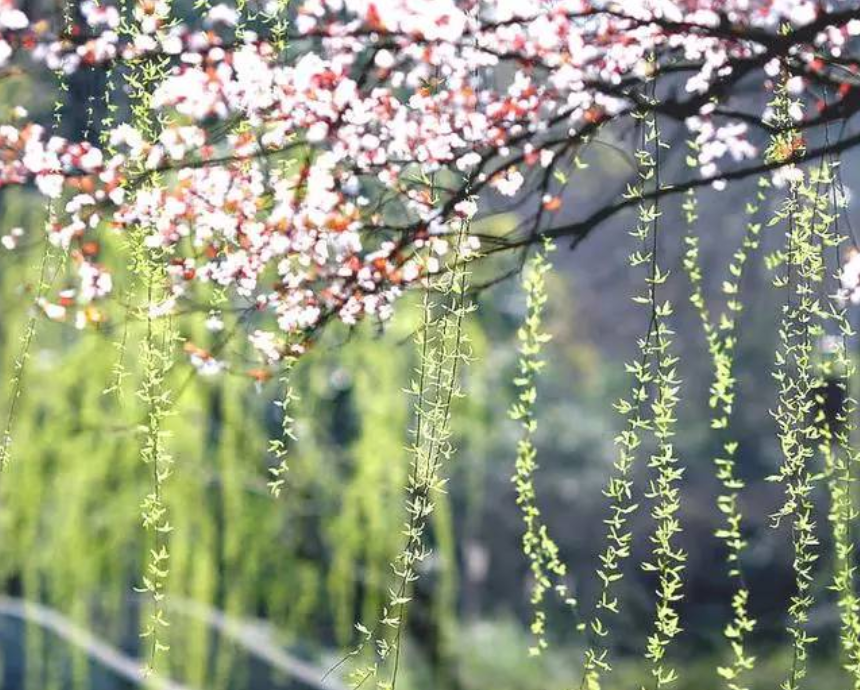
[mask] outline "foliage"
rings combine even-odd
[[[0,131],[0,181],[4,216],[0,359],[8,387],[0,447],[0,575],[8,592],[49,605],[115,641],[138,629],[131,651],[150,673],[213,689],[257,685],[254,666],[239,649],[287,643],[321,658],[332,645],[349,649],[318,681],[377,687],[578,687],[589,690],[774,686],[789,690],[839,682],[860,689],[860,603],[856,580],[856,373],[850,305],[860,303],[860,251],[844,249],[851,236],[841,154],[860,141],[844,132],[856,109],[857,8],[852,3],[642,2],[367,2],[315,0],[174,8],[167,2],[62,5],[52,23],[0,2],[0,87],[56,90],[52,104],[11,109]],[[551,254],[562,237],[578,246],[601,222],[633,211],[625,279],[634,293],[628,323],[638,334],[624,370],[592,354],[601,397],[621,386],[612,452],[597,443],[572,453],[604,487],[582,501],[593,521],[559,530],[561,511],[581,517],[553,469],[589,494],[584,470],[567,468],[547,410],[562,399],[586,406],[587,392],[557,392],[586,368],[561,360],[557,314],[572,318],[576,300],[559,298]],[[778,446],[778,463],[758,482],[744,434],[740,325],[763,244],[779,326],[751,338],[774,348],[767,436]],[[706,262],[702,201],[755,176],[738,245],[720,241],[727,260]],[[624,194],[573,221],[567,200],[590,173],[594,150],[613,150],[633,169]],[[755,578],[757,546],[770,538],[790,549],[787,589],[768,610]],[[65,674],[39,626],[27,625],[27,684],[59,687]],[[725,563],[707,578],[720,584],[716,626],[697,610],[695,561],[710,546]],[[524,310],[514,318],[483,292],[520,273]],[[705,381],[703,437],[696,446],[680,418],[696,406],[696,376]],[[513,566],[486,545],[516,533],[524,557]],[[496,587],[490,611],[467,614],[469,590]],[[685,179],[671,179],[672,138],[686,139]],[[687,346],[688,319],[697,320],[707,355],[700,363]],[[82,652],[71,661],[74,681],[86,687],[90,670]],[[81,84],[105,86],[78,104],[70,95]],[[529,617],[530,645],[509,617]],[[706,543],[694,515],[706,504]],[[510,647],[527,647],[530,657],[512,662]],[[707,485],[698,457],[712,458]],[[513,598],[506,577],[527,586]],[[210,612],[227,623],[213,636]],[[769,512],[772,537],[756,528]],[[506,407],[513,426],[497,424]]]

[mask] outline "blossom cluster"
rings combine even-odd
[[[838,293],[838,297],[843,304],[847,304],[860,305],[860,252],[855,249],[850,252],[840,270],[839,278],[840,280],[840,288]]]
[[[66,319],[74,306],[79,325],[101,320],[92,305],[112,292],[111,267],[102,265],[98,242],[103,233],[141,232],[144,247],[163,258],[168,298],[149,307],[151,315],[171,314],[201,286],[216,286],[246,311],[269,317],[250,339],[266,362],[275,362],[332,317],[351,325],[364,317],[387,319],[399,294],[442,266],[456,225],[476,214],[473,197],[486,190],[506,197],[525,194],[599,129],[636,113],[657,76],[681,95],[664,111],[687,127],[702,175],[718,182],[723,165],[758,155],[747,123],[731,116],[732,85],[752,73],[765,85],[787,63],[796,73],[796,88],[801,94],[812,79],[836,79],[820,60],[842,56],[860,30],[852,3],[803,0],[625,0],[621,2],[512,0],[304,0],[289,21],[288,35],[273,36],[281,7],[272,4],[248,19],[232,6],[217,5],[191,23],[175,19],[166,0],[137,3],[127,17],[111,3],[81,3],[82,24],[59,30],[27,17],[12,0],[0,0],[0,69],[25,62],[59,74],[99,68],[126,70],[155,55],[167,65],[148,93],[147,105],[159,127],[155,135],[132,119],[103,127],[102,146],[68,140],[29,120],[24,110],[0,127],[0,186],[30,184],[55,203],[48,238],[73,256],[78,283],[43,301],[48,316]],[[192,358],[208,373],[221,370],[206,353],[192,348]],[[562,201],[544,189],[543,209],[557,212]],[[799,38],[788,48],[784,25],[792,25]],[[18,236],[3,230],[3,246],[15,247]],[[476,251],[472,237],[463,251]]]

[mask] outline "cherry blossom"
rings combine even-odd
[[[159,127],[154,132],[133,119],[109,124],[99,145],[64,138],[20,112],[0,125],[0,186],[29,185],[54,203],[54,216],[46,229],[50,243],[70,253],[77,278],[70,304],[47,294],[41,307],[50,318],[98,324],[94,304],[111,298],[115,265],[102,265],[97,246],[103,235],[141,232],[143,247],[163,258],[168,298],[150,306],[150,315],[167,315],[216,285],[238,308],[254,316],[250,342],[265,362],[274,363],[294,345],[301,347],[332,317],[350,326],[365,318],[388,320],[399,297],[431,272],[441,270],[460,224],[476,215],[480,197],[518,198],[538,190],[539,218],[561,214],[564,197],[553,179],[586,142],[648,107],[684,127],[701,177],[723,188],[723,175],[760,156],[768,115],[743,109],[750,103],[732,92],[741,81],[756,81],[766,92],[783,69],[790,70],[797,126],[815,128],[852,97],[857,61],[845,60],[860,29],[855,3],[800,0],[648,0],[602,1],[304,0],[286,24],[277,4],[266,5],[257,21],[247,23],[237,7],[219,3],[189,24],[173,21],[166,0],[137,4],[128,18],[112,3],[81,3],[82,25],[63,30],[24,14],[12,0],[0,0],[0,70],[13,65],[70,74],[83,69],[130,69],[143,58],[158,58],[164,66],[149,89],[147,105]],[[199,370],[215,374],[224,367],[194,349],[188,355]],[[481,250],[475,235],[456,249],[472,256]],[[2,246],[14,249],[21,234],[4,229]],[[800,101],[819,101],[822,88],[830,99],[818,108],[801,108]]]
[[[860,304],[860,252],[856,250],[852,250],[849,254],[840,271],[840,290],[838,296],[843,303],[848,303],[856,305]]]

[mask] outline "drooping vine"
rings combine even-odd
[[[676,680],[676,671],[665,664],[665,654],[672,640],[680,631],[677,603],[680,599],[685,553],[674,543],[681,527],[676,515],[680,507],[678,483],[682,476],[673,444],[675,412],[680,384],[676,371],[677,359],[671,352],[671,330],[667,322],[673,312],[671,302],[660,299],[658,291],[669,277],[659,260],[659,220],[662,215],[657,203],[646,197],[646,191],[661,189],[660,168],[661,150],[665,148],[653,108],[656,103],[656,92],[652,85],[649,96],[643,96],[645,105],[636,114],[640,131],[640,143],[635,155],[637,166],[637,184],[629,186],[625,196],[637,203],[637,226],[630,234],[640,246],[629,255],[629,267],[646,269],[645,289],[632,300],[647,310],[648,325],[645,335],[638,341],[639,359],[625,366],[634,381],[630,395],[616,404],[616,409],[626,420],[626,427],[615,440],[619,451],[614,467],[614,473],[604,491],[610,505],[606,536],[607,544],[600,556],[601,565],[597,572],[601,586],[593,615],[586,628],[591,640],[586,651],[581,687],[596,690],[601,687],[601,677],[612,669],[608,641],[610,630],[606,614],[618,615],[621,609],[616,584],[624,577],[623,566],[631,554],[633,536],[629,524],[630,516],[639,508],[634,496],[634,469],[646,437],[653,435],[657,449],[649,456],[648,467],[655,472],[644,495],[652,501],[651,517],[655,520],[651,560],[642,564],[643,569],[656,574],[658,580],[655,619],[645,654],[651,665],[651,672],[656,688]]]
[[[55,252],[52,242],[46,237],[38,264],[34,305],[23,332],[21,339],[20,348],[13,367],[5,421],[0,439],[0,471],[6,468],[11,459],[13,432],[17,411],[24,388],[27,366],[36,335],[40,313],[45,307],[45,296],[51,288],[52,280],[51,269],[55,268],[54,278],[60,267],[53,267],[56,258],[55,254],[59,254],[60,266],[64,264],[65,254]],[[66,96],[69,90],[68,83],[68,76],[61,63],[52,70],[58,93],[52,105],[51,129],[54,135],[58,134],[63,122],[63,112],[66,105]],[[48,202],[45,220],[45,230],[49,231],[55,226],[58,216],[58,205],[52,197]],[[59,6],[64,30],[71,31],[73,24],[70,3],[64,0]]]
[[[831,589],[835,592],[840,615],[840,643],[844,667],[851,677],[853,689],[860,687],[860,599],[857,594],[853,536],[853,524],[858,516],[854,495],[855,473],[858,460],[857,452],[851,445],[851,434],[856,428],[853,416],[858,408],[850,388],[857,367],[848,354],[847,340],[854,332],[839,306],[835,306],[834,315],[841,329],[840,334],[830,334],[823,340],[819,363],[820,379],[824,385],[816,394],[816,422],[821,430],[819,450],[824,461],[824,469],[830,501],[828,516],[833,542],[833,572]]]
[[[731,601],[733,619],[722,631],[732,651],[732,664],[718,666],[718,673],[726,682],[729,690],[746,690],[744,675],[753,669],[755,660],[747,651],[747,638],[754,631],[755,623],[749,612],[749,591],[740,561],[747,545],[739,499],[745,484],[737,472],[736,459],[738,444],[731,436],[730,424],[736,405],[736,379],[734,370],[738,320],[743,309],[740,293],[743,274],[751,254],[759,247],[762,224],[757,217],[766,198],[765,191],[771,184],[763,177],[758,181],[754,199],[746,203],[747,221],[742,243],[733,255],[728,267],[728,277],[723,281],[721,290],[726,301],[724,310],[714,317],[708,308],[702,284],[702,271],[699,258],[699,237],[692,232],[697,216],[695,194],[689,193],[685,199],[684,208],[690,231],[685,239],[687,247],[683,263],[692,287],[690,300],[698,313],[711,360],[712,378],[709,388],[710,427],[718,436],[722,452],[714,460],[717,478],[722,486],[716,504],[724,520],[715,535],[724,543],[728,573],[735,586]]]
[[[783,485],[785,502],[772,517],[775,526],[788,521],[792,536],[795,591],[790,600],[788,632],[792,641],[792,663],[782,687],[786,690],[798,690],[807,673],[809,648],[817,639],[808,632],[809,613],[814,603],[813,583],[819,548],[813,492],[820,476],[813,464],[816,447],[823,433],[817,420],[815,397],[823,385],[814,360],[816,344],[824,335],[830,309],[828,296],[821,297],[826,278],[825,250],[838,244],[831,231],[832,216],[826,212],[830,195],[826,189],[831,182],[831,174],[825,161],[805,171],[793,161],[803,154],[805,144],[790,113],[801,105],[791,97],[785,76],[776,84],[772,106],[777,131],[767,153],[767,159],[786,163],[787,195],[768,225],[786,224],[786,247],[771,259],[771,264],[784,266],[784,274],[774,277],[774,285],[787,293],[779,329],[779,347],[773,374],[778,386],[778,399],[774,414],[783,460],[778,472],[768,479]]]
[[[522,426],[521,436],[517,443],[517,453],[513,481],[525,528],[522,540],[523,551],[528,559],[532,576],[531,601],[533,612],[531,631],[535,638],[535,645],[531,647],[530,654],[537,655],[547,648],[544,602],[547,590],[551,588],[572,608],[576,603],[563,580],[567,573],[567,568],[560,558],[558,546],[550,535],[538,505],[534,480],[537,469],[535,439],[537,424],[535,409],[537,394],[536,379],[546,362],[542,359],[542,349],[551,336],[543,330],[543,317],[547,301],[546,276],[552,268],[547,256],[555,248],[548,239],[528,262],[521,282],[527,299],[526,314],[518,331],[519,349],[518,372],[513,381],[518,390],[517,398],[509,410],[509,415]]]
[[[280,427],[280,437],[269,439],[269,452],[274,459],[275,465],[269,468],[270,478],[268,482],[269,489],[275,497],[279,497],[287,480],[289,469],[288,459],[289,453],[289,443],[295,441],[294,424],[291,407],[298,398],[291,381],[292,370],[295,365],[295,358],[291,356],[285,360],[279,381],[283,392],[281,398],[274,403],[280,411],[281,422]]]
[[[654,471],[644,496],[652,501],[651,516],[656,526],[650,537],[652,547],[650,559],[642,564],[643,571],[654,573],[658,579],[656,607],[652,634],[648,637],[645,657],[650,660],[654,687],[658,689],[677,681],[677,670],[666,661],[666,654],[673,640],[681,631],[678,603],[683,597],[683,572],[687,555],[676,543],[682,529],[678,515],[681,506],[680,481],[684,474],[674,444],[676,413],[681,383],[677,373],[678,358],[672,351],[672,331],[668,322],[674,311],[670,301],[662,298],[659,293],[670,275],[660,264],[660,221],[662,214],[658,201],[639,204],[639,217],[635,236],[645,245],[650,242],[647,259],[650,266],[647,281],[647,296],[644,301],[650,310],[654,338],[651,353],[655,360],[654,389],[651,404],[651,427],[657,447],[649,458],[648,467]],[[661,159],[667,145],[662,139],[655,107],[658,103],[655,80],[652,84],[648,110],[642,112],[640,149],[635,154],[639,163],[640,189],[662,190]]]
[[[396,687],[400,667],[403,634],[413,586],[419,577],[419,569],[430,553],[426,535],[429,519],[435,510],[436,494],[444,491],[447,480],[442,471],[456,452],[451,440],[452,402],[461,395],[460,384],[461,369],[470,359],[467,334],[464,329],[464,321],[473,308],[468,292],[470,270],[469,261],[474,257],[469,238],[470,221],[468,217],[458,222],[452,254],[447,270],[433,277],[434,241],[428,240],[424,260],[424,268],[427,277],[421,305],[421,325],[414,333],[419,363],[409,392],[413,397],[414,424],[410,449],[410,469],[407,481],[406,520],[403,530],[405,545],[392,564],[395,579],[377,625],[372,629],[360,624],[356,626],[364,640],[353,653],[360,654],[368,644],[374,648],[374,661],[351,672],[354,685],[359,686],[372,677],[377,677],[377,686],[384,690],[392,690]]]
[[[151,597],[149,613],[140,636],[149,639],[148,672],[154,670],[158,655],[170,648],[164,640],[165,629],[169,624],[166,618],[165,589],[169,572],[169,536],[172,529],[164,496],[164,484],[172,473],[173,460],[166,446],[167,432],[164,425],[171,408],[171,396],[167,381],[173,362],[173,345],[175,338],[170,318],[157,320],[149,315],[146,335],[141,348],[143,376],[138,394],[146,410],[146,419],[143,426],[141,458],[151,471],[151,489],[140,504],[143,527],[152,535],[145,572],[139,590]],[[147,276],[151,308],[154,309],[154,283],[158,280],[159,274]]]
[[[173,528],[164,494],[165,483],[173,473],[173,459],[167,445],[166,421],[171,412],[173,402],[169,379],[178,338],[169,309],[170,299],[165,263],[166,248],[147,241],[147,235],[154,229],[137,225],[129,232],[133,274],[138,276],[147,297],[139,316],[144,321],[146,330],[141,346],[142,374],[137,393],[145,410],[145,418],[141,430],[141,461],[148,467],[151,479],[150,490],[141,502],[141,523],[150,536],[141,583],[137,590],[149,598],[148,611],[142,624],[141,636],[148,644],[146,674],[152,673],[161,654],[170,649],[165,634],[169,625],[165,600],[170,564],[170,534]],[[164,124],[164,115],[153,117],[152,92],[156,84],[165,78],[169,65],[167,55],[152,59],[135,60],[124,73],[134,125],[146,140],[155,142]],[[132,18],[124,18],[129,35],[138,36],[141,22],[170,23],[171,5],[167,2],[157,6],[136,6]],[[137,172],[151,188],[162,183],[159,171],[146,171],[144,161],[136,161]],[[127,337],[123,336],[115,381],[121,385],[123,374],[122,358]]]
[[[844,667],[850,676],[855,690],[860,689],[860,599],[857,588],[854,537],[854,525],[859,515],[856,503],[856,470],[860,457],[852,441],[858,427],[855,418],[858,406],[853,383],[858,369],[849,351],[850,338],[856,335],[847,312],[849,302],[843,286],[831,302],[831,315],[835,326],[822,342],[821,378],[826,386],[816,398],[822,435],[820,447],[824,460],[830,498],[829,518],[834,548],[832,589],[836,593],[841,622],[840,641]],[[841,162],[836,156],[830,158],[830,169],[833,179],[828,181],[830,187],[829,206],[835,238],[834,246],[835,263],[838,269],[836,277],[840,284],[846,275],[846,266],[840,253],[846,238],[840,225],[840,215],[847,204],[840,174]],[[835,415],[830,410],[834,393],[839,398]],[[856,245],[848,255],[849,260],[856,255]]]

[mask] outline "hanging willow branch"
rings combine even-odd
[[[148,613],[142,623],[141,637],[149,641],[147,674],[154,672],[159,654],[170,650],[166,640],[167,617],[164,598],[169,570],[169,539],[172,528],[164,495],[164,484],[172,473],[173,459],[166,446],[165,422],[172,410],[172,398],[168,377],[173,365],[175,346],[178,336],[174,329],[172,317],[163,316],[163,304],[168,300],[165,249],[147,244],[146,237],[151,228],[135,227],[131,233],[133,271],[141,277],[147,297],[143,315],[146,325],[146,333],[141,348],[142,377],[137,393],[147,414],[142,430],[141,460],[149,469],[151,476],[150,490],[141,503],[142,526],[151,536],[145,568],[138,591],[147,595],[150,600]],[[155,85],[166,77],[169,61],[164,57],[151,60],[136,60],[124,75],[131,100],[132,118],[136,128],[150,141],[156,141],[163,122],[152,117],[152,92]],[[121,357],[116,371],[117,383],[123,379]],[[161,184],[161,178],[158,174],[148,177],[151,185]],[[140,33],[140,28],[134,23],[126,29],[133,35]],[[170,7],[168,3],[162,11],[169,16]]]
[[[274,403],[280,411],[281,419],[280,437],[271,439],[268,449],[276,464],[269,469],[270,478],[267,484],[272,496],[279,497],[286,482],[286,477],[289,471],[288,457],[289,453],[289,444],[296,440],[294,429],[294,420],[291,409],[299,398],[292,384],[292,375],[296,360],[293,356],[288,356],[284,363],[282,373],[279,379],[283,392],[282,397]]]
[[[816,413],[816,394],[824,385],[814,361],[815,345],[826,333],[825,327],[833,314],[827,297],[822,297],[826,276],[825,250],[839,245],[831,230],[833,219],[827,211],[832,174],[823,158],[821,164],[807,172],[793,165],[788,167],[788,195],[769,225],[787,224],[787,246],[771,262],[785,267],[785,275],[775,277],[774,284],[787,293],[779,330],[780,343],[774,374],[779,389],[776,409],[772,413],[777,425],[783,461],[778,473],[767,479],[782,484],[785,496],[783,506],[772,516],[775,527],[785,521],[790,524],[794,554],[795,591],[788,606],[789,622],[788,632],[792,640],[792,665],[781,687],[785,690],[797,690],[807,673],[809,646],[817,640],[806,629],[814,601],[812,587],[819,546],[812,493],[820,476],[812,464],[816,448],[826,434]],[[783,158],[803,145],[790,116],[790,110],[801,106],[790,97],[785,76],[776,87],[772,106],[781,131],[774,138],[767,155],[771,159]]]
[[[647,280],[648,293],[643,303],[650,309],[654,335],[652,353],[656,363],[651,411],[652,427],[656,448],[648,463],[653,475],[644,494],[652,502],[651,515],[655,522],[655,529],[651,536],[652,552],[650,560],[642,564],[643,570],[657,576],[657,599],[652,632],[647,641],[646,658],[650,660],[654,687],[658,689],[675,682],[678,677],[677,670],[664,660],[669,647],[681,630],[677,605],[683,596],[683,572],[687,554],[675,544],[682,528],[678,516],[681,505],[679,483],[683,475],[673,442],[677,419],[675,415],[681,383],[677,374],[678,358],[672,352],[672,332],[667,321],[674,312],[669,300],[660,301],[659,290],[667,281],[669,272],[661,268],[659,254],[660,209],[658,202],[642,202],[639,206],[639,220],[635,236],[646,246],[649,242],[648,259],[650,270]],[[657,103],[655,82],[649,100],[652,109],[641,113],[642,145],[636,156],[639,164],[640,190],[650,186],[657,190],[661,189],[661,151],[669,146],[662,141],[655,107]]]
[[[522,434],[518,444],[513,481],[525,528],[522,540],[523,551],[528,559],[532,576],[531,603],[533,610],[531,629],[536,641],[530,649],[530,655],[538,655],[547,647],[544,602],[547,591],[551,586],[568,606],[575,607],[577,602],[569,594],[567,585],[562,581],[568,570],[559,557],[559,550],[542,518],[537,499],[534,478],[538,466],[536,461],[537,453],[534,441],[537,425],[535,406],[537,395],[536,378],[546,363],[541,357],[543,347],[552,337],[543,330],[543,316],[548,297],[546,286],[546,276],[553,268],[547,257],[555,246],[547,240],[540,251],[536,252],[526,266],[522,283],[527,302],[525,318],[518,331],[519,349],[518,374],[513,380],[519,394],[509,410],[510,417],[521,424]]]
[[[847,339],[854,333],[844,314],[844,309],[836,308],[833,314],[841,332],[838,336],[828,336],[820,365],[820,375],[826,386],[815,396],[818,409],[816,421],[821,429],[819,450],[824,460],[824,468],[830,500],[829,519],[834,548],[832,589],[836,594],[840,617],[840,643],[844,666],[850,675],[853,689],[860,689],[860,599],[857,594],[852,527],[858,516],[854,495],[855,467],[860,460],[858,453],[851,445],[851,435],[857,428],[853,420],[857,410],[857,403],[850,390],[851,381],[856,372],[856,367],[847,350]],[[831,389],[833,385],[842,399],[833,419],[829,418]]]
[[[848,318],[847,304],[832,299],[830,314],[834,325],[825,342],[821,371],[822,381],[834,383],[840,402],[834,419],[827,417],[827,388],[816,399],[820,407],[822,434],[820,448],[824,459],[830,497],[829,517],[834,547],[834,573],[831,588],[836,593],[841,622],[840,643],[844,666],[851,678],[854,690],[860,689],[860,598],[857,591],[853,526],[859,515],[856,505],[856,467],[860,460],[860,453],[852,444],[852,437],[857,431],[856,414],[859,406],[851,388],[857,369],[848,347],[849,339],[856,334]],[[822,211],[832,216],[836,244],[841,245],[845,239],[839,226],[839,214],[845,197],[840,182],[840,161],[835,156],[831,160],[832,180],[827,180],[830,188],[829,209]],[[840,279],[842,272],[840,246],[835,246],[834,253],[839,271],[836,277]]]
[[[412,589],[420,574],[420,568],[431,552],[426,537],[429,521],[436,507],[436,496],[445,490],[446,478],[442,471],[456,452],[451,437],[451,414],[453,401],[462,394],[460,387],[461,368],[471,359],[463,321],[474,308],[468,296],[470,270],[468,265],[473,256],[469,241],[470,221],[460,220],[455,246],[447,270],[435,278],[431,276],[433,241],[427,243],[424,267],[428,276],[421,304],[421,327],[416,331],[415,341],[420,357],[410,392],[414,399],[415,424],[412,434],[410,471],[407,480],[406,520],[403,530],[405,545],[392,564],[395,578],[378,624],[371,629],[359,623],[355,626],[364,640],[349,656],[358,656],[370,645],[374,650],[374,660],[350,673],[353,686],[359,687],[372,677],[377,678],[377,688],[393,690],[397,684],[405,625]],[[385,668],[391,668],[386,678]]]
[[[52,242],[46,239],[44,243],[38,266],[34,304],[24,330],[19,351],[14,361],[12,369],[11,389],[6,417],[0,438],[0,471],[4,470],[10,462],[12,453],[13,434],[19,402],[24,388],[27,365],[36,336],[40,312],[43,308],[45,297],[51,287],[52,281],[50,270],[56,259]],[[53,72],[56,82],[58,94],[52,105],[51,131],[54,136],[59,133],[63,118],[64,97],[68,92],[68,75],[60,64]],[[48,201],[44,228],[46,236],[56,224],[58,216],[57,203],[53,198]],[[65,30],[69,31],[73,25],[70,2],[64,0],[60,5]],[[65,263],[66,254],[60,251],[60,265],[54,273],[54,278]]]
[[[143,432],[143,445],[141,449],[141,459],[151,470],[151,489],[141,504],[143,527],[152,534],[152,545],[149,549],[149,557],[139,590],[146,593],[151,597],[149,614],[140,636],[150,640],[148,673],[154,670],[157,656],[170,648],[163,640],[164,630],[168,625],[164,605],[165,589],[169,568],[168,538],[172,529],[164,496],[164,483],[171,476],[173,461],[165,446],[166,435],[165,421],[171,410],[171,395],[166,381],[173,363],[173,347],[175,339],[170,319],[153,319],[150,306],[147,324],[147,334],[142,346],[141,357],[143,377],[138,394],[147,411]],[[149,271],[147,276],[151,306],[155,292],[154,284],[161,278],[160,265],[153,261],[147,267]]]
[[[762,224],[756,220],[765,198],[765,190],[771,185],[763,176],[758,182],[754,200],[747,203],[745,211],[748,219],[741,246],[734,254],[728,268],[728,275],[722,284],[722,292],[726,300],[725,308],[714,320],[707,306],[702,285],[702,272],[699,260],[699,238],[692,232],[697,219],[696,198],[692,192],[687,195],[684,208],[690,231],[685,239],[687,249],[683,263],[692,287],[691,301],[699,315],[712,365],[712,380],[709,388],[710,426],[719,436],[722,452],[714,461],[717,478],[721,485],[721,492],[717,498],[717,506],[725,521],[715,534],[725,544],[728,575],[733,580],[735,589],[731,601],[733,615],[732,622],[724,628],[723,634],[732,651],[732,664],[718,667],[718,674],[725,679],[729,690],[746,690],[744,675],[754,668],[755,660],[747,651],[747,638],[753,631],[756,623],[749,614],[749,592],[742,568],[741,558],[747,544],[743,529],[743,516],[739,504],[739,495],[745,485],[737,472],[735,456],[739,445],[728,432],[737,394],[734,370],[738,320],[743,307],[740,295],[740,284],[750,255],[759,248]]]
[[[628,257],[631,268],[646,267],[645,290],[633,298],[635,303],[647,309],[648,325],[645,337],[639,340],[639,360],[626,366],[634,380],[630,396],[616,404],[617,411],[626,418],[626,427],[616,439],[619,453],[614,472],[604,492],[610,502],[610,516],[607,520],[607,544],[600,557],[601,565],[597,572],[601,585],[595,612],[586,629],[592,641],[586,651],[581,688],[600,690],[602,676],[611,671],[608,641],[610,633],[604,612],[618,616],[621,608],[615,585],[623,578],[623,565],[631,552],[632,534],[628,525],[629,517],[639,506],[633,499],[633,472],[645,434],[652,433],[657,447],[649,458],[648,467],[654,472],[644,496],[652,501],[651,517],[657,522],[652,537],[652,558],[641,566],[658,577],[657,598],[653,630],[647,641],[646,657],[651,663],[651,673],[657,688],[674,681],[678,674],[663,661],[670,643],[680,631],[677,603],[681,599],[682,573],[686,556],[674,543],[681,526],[676,515],[680,507],[678,483],[683,474],[674,450],[673,440],[680,383],[676,372],[677,358],[671,351],[671,330],[667,322],[673,311],[671,302],[659,300],[658,291],[669,277],[659,262],[659,207],[647,189],[661,190],[660,169],[661,149],[665,148],[653,108],[657,101],[655,87],[653,83],[650,95],[643,98],[646,106],[635,115],[640,125],[641,141],[635,156],[638,167],[638,184],[627,189],[626,199],[636,201],[638,212],[637,227],[630,233],[641,247]]]

